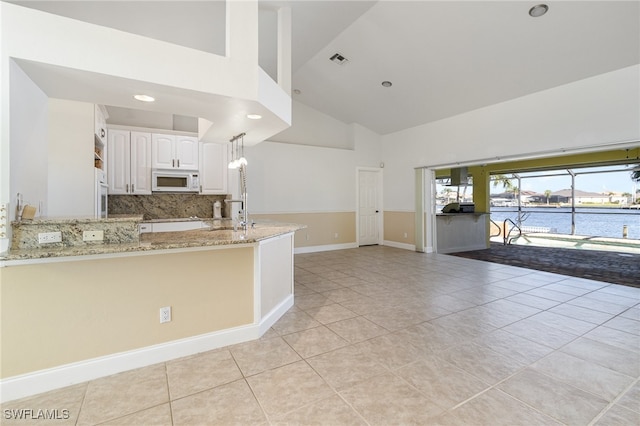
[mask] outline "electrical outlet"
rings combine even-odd
[[[405,231],[404,236],[405,239],[408,238],[408,235]]]
[[[160,323],[164,323],[172,321],[171,320],[171,306],[168,306],[160,308]]]
[[[92,231],[84,231],[83,234],[83,241],[103,241],[104,237],[104,231],[100,230],[96,230]]]
[[[334,239],[337,239],[339,234],[338,233],[334,233]]]
[[[56,232],[54,232],[38,233],[38,240],[39,244],[44,244],[60,242],[62,241],[62,235],[60,231]]]

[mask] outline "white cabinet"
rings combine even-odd
[[[105,113],[100,105],[94,105],[94,131],[96,136],[102,144],[106,144],[107,134]]]
[[[149,133],[110,129],[108,133],[108,142],[107,149],[108,159],[107,163],[108,169],[107,175],[109,186],[109,194],[151,194],[151,169],[152,135]]]
[[[228,150],[229,148],[227,144],[213,143],[202,143],[200,147],[200,168],[201,194],[226,194],[228,186]]]
[[[198,170],[199,164],[199,153],[198,140],[196,137],[175,135],[152,134],[152,167],[159,169],[171,169]]]
[[[152,186],[151,167],[152,138],[150,133],[136,132],[131,132],[131,138],[130,159],[131,169],[130,173],[131,181],[131,193],[136,194],[151,194]]]

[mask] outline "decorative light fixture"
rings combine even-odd
[[[539,4],[537,5],[532,7],[528,12],[530,16],[535,18],[540,17],[547,13],[548,9],[549,9],[548,5],[544,4]]]
[[[134,98],[135,99],[142,102],[154,102],[155,100],[155,98],[149,95],[142,94],[138,94],[133,96]]]
[[[232,160],[229,162],[228,167],[230,169],[238,169],[242,167],[247,165],[247,161],[244,155],[244,143],[243,139],[246,134],[245,132],[233,137],[230,141],[232,145]]]
[[[247,114],[247,117],[248,119],[257,120],[261,119],[263,117],[259,114]]]
[[[392,82],[388,81],[384,81],[380,84],[384,87],[387,88],[392,86]]]

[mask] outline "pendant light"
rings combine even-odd
[[[230,141],[232,145],[232,156],[231,160],[228,165],[228,169],[237,169],[241,167],[247,165],[247,161],[244,155],[244,145],[243,138],[246,133],[242,133],[238,135],[233,137]],[[241,150],[239,149],[241,145]]]
[[[246,159],[244,156],[244,137],[245,133],[243,133],[240,135],[241,151],[241,155],[239,159],[237,160],[239,166],[245,166],[248,164]]]

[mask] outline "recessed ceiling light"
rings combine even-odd
[[[547,12],[549,8],[546,4],[540,4],[533,7],[529,10],[529,15],[532,17],[540,17],[547,13]]]
[[[384,81],[380,84],[384,87],[388,87],[387,88],[392,86],[392,83],[389,81]]]
[[[154,102],[155,100],[155,98],[151,96],[142,94],[137,94],[139,95],[134,95],[134,98],[139,101],[146,102]]]
[[[254,120],[257,120],[262,118],[262,116],[258,114],[247,114],[247,118]]]

